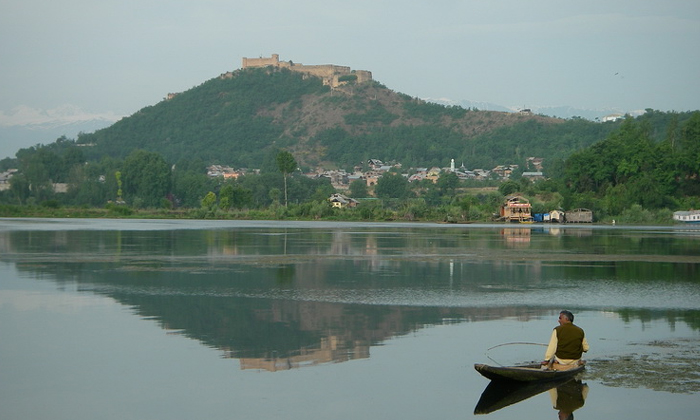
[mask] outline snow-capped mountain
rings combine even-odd
[[[64,105],[53,109],[45,110],[23,106],[16,107],[8,112],[0,111],[0,159],[8,157],[14,157],[16,152],[20,149],[42,144],[48,144],[63,136],[74,140],[80,132],[89,133],[111,125],[123,116],[110,112],[102,113],[92,113],[84,111],[78,107],[71,105]]]
[[[446,98],[422,98],[427,101],[449,106],[459,106],[466,109],[472,109],[507,112],[518,112],[528,108],[532,113],[567,119],[574,117],[579,117],[593,121],[602,121],[604,117],[614,114],[624,115],[629,114],[634,116],[644,114],[644,110],[626,111],[611,108],[601,109],[585,109],[568,106],[504,106],[491,103],[467,100],[454,100]]]

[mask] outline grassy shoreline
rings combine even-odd
[[[474,223],[494,223],[495,221],[487,217],[472,218],[454,217],[443,212],[437,212],[421,217],[394,210],[384,210],[380,212],[362,212],[357,209],[328,209],[328,211],[306,213],[293,206],[287,208],[279,206],[262,209],[225,211],[218,209],[180,209],[176,210],[160,209],[134,209],[122,206],[114,206],[103,208],[0,205],[0,218],[71,218],[136,219],[173,219],[196,220],[283,220],[308,221],[385,222],[389,221],[408,222],[469,224]],[[623,211],[623,215],[607,217],[592,223],[598,225],[614,225],[618,224],[633,225],[673,225],[672,212],[667,209],[653,212],[637,207]]]

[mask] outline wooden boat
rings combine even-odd
[[[522,382],[543,381],[550,381],[565,378],[570,378],[586,369],[584,364],[565,370],[542,369],[540,364],[533,364],[518,366],[492,366],[484,364],[475,364],[474,366],[477,371],[485,377],[492,380],[505,380]]]

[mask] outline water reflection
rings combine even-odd
[[[285,356],[278,356],[275,351],[271,357],[266,357],[250,358],[244,357],[239,359],[241,369],[251,369],[264,370],[272,372],[283,370],[287,370],[325,363],[336,363],[359,359],[364,359],[369,358],[370,352],[370,347],[368,343],[359,342],[351,343],[355,347],[350,348],[346,347],[347,343],[342,337],[334,336],[329,336],[325,337],[321,337],[319,346],[312,348],[302,348],[292,354]],[[235,358],[236,350],[232,350],[228,353],[228,357]]]
[[[41,230],[0,230],[0,261],[12,262],[21,273],[63,284],[75,282],[80,290],[105,295],[133,309],[140,316],[158,321],[164,329],[182,334],[223,352],[224,357],[239,360],[242,368],[275,371],[325,363],[368,358],[372,346],[425,327],[444,323],[511,318],[526,320],[550,314],[553,307],[579,309],[602,308],[625,320],[666,319],[670,325],[680,321],[700,329],[698,271],[698,236],[665,231],[595,230],[588,228],[495,227],[450,229],[354,225],[342,228],[259,228],[130,230],[108,229]]]
[[[583,383],[579,380],[572,380],[549,390],[553,408],[558,411],[558,418],[561,420],[573,419],[573,413],[584,405],[587,397],[589,388],[587,384]]]
[[[588,385],[575,378],[567,378],[556,381],[534,382],[499,381],[495,380],[490,382],[484,390],[474,410],[474,414],[489,414],[528,399],[544,392],[548,391],[552,406],[557,412],[558,418],[562,420],[573,418],[573,412],[584,406],[588,393]]]
[[[505,228],[500,231],[509,247],[525,247],[530,244],[531,234],[532,230],[528,228]]]

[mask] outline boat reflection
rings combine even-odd
[[[573,419],[573,412],[583,406],[588,392],[588,386],[579,379],[571,378],[565,378],[556,381],[534,382],[501,381],[497,380],[491,381],[482,394],[474,410],[474,414],[488,414],[522,401],[549,390],[553,408],[557,411],[558,419]]]
[[[558,411],[558,418],[561,420],[573,419],[573,412],[584,405],[589,389],[587,384],[583,383],[579,380],[574,379],[549,390],[550,395],[552,402],[553,408]]]

